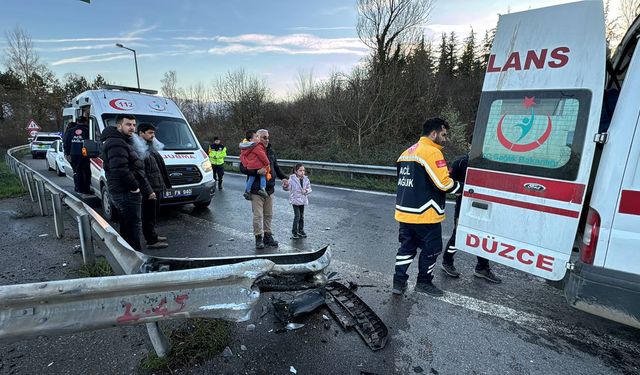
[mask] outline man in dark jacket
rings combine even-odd
[[[269,143],[269,132],[265,129],[261,129],[256,132],[259,139],[265,146],[267,150],[267,157],[269,158],[271,171],[271,179],[267,180],[265,189],[268,195],[266,198],[259,195],[260,185],[260,179],[256,178],[250,190],[253,216],[253,229],[256,241],[256,249],[264,249],[266,246],[277,247],[279,242],[274,239],[271,226],[273,214],[273,197],[276,177],[282,180],[283,187],[288,187],[288,178],[281,170],[278,165],[276,156]],[[240,163],[240,168],[241,172],[249,176],[255,176],[259,174],[266,174],[266,169],[262,168],[258,170],[248,170]]]
[[[107,126],[101,135],[103,167],[106,175],[109,194],[119,212],[120,234],[134,250],[140,251],[141,247],[139,235],[141,227],[141,207],[142,197],[150,199],[157,199],[145,176],[144,164],[133,149],[131,137],[134,133],[136,128],[136,121],[134,115],[124,114],[116,117],[116,127]]]
[[[138,124],[137,134],[132,137],[134,148],[138,155],[144,162],[146,178],[155,194],[157,199],[148,199],[143,196],[142,203],[141,217],[142,225],[142,231],[146,241],[148,249],[158,249],[168,247],[167,238],[162,236],[158,236],[155,229],[157,213],[159,209],[159,200],[166,188],[171,188],[171,184],[167,170],[163,159],[158,151],[163,149],[164,145],[155,138],[155,126],[149,123]]]
[[[454,218],[454,228],[451,236],[446,246],[442,261],[441,268],[448,276],[455,278],[459,278],[460,272],[454,267],[454,257],[457,250],[455,243],[456,231],[461,207],[462,195],[458,195],[456,199]],[[493,283],[501,283],[501,279],[494,274],[491,270],[487,259],[478,256],[474,276],[481,278]],[[469,159],[468,154],[457,159],[451,164],[450,175],[454,180],[464,183]]]
[[[91,172],[90,171],[90,162],[89,158],[82,155],[83,141],[89,138],[89,129],[86,117],[79,117],[77,123],[71,123],[64,135],[63,146],[65,158],[69,161],[72,167],[74,174],[73,178],[75,191],[84,194],[91,194],[90,185]]]

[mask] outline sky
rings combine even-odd
[[[299,74],[311,75],[316,79],[327,78],[332,71],[348,72],[368,55],[369,51],[359,39],[356,32],[357,13],[356,0],[154,0],[91,0],[90,4],[77,0],[3,0],[0,15],[0,29],[5,33],[18,26],[28,32],[41,59],[60,78],[71,71],[91,79],[100,74],[110,83],[129,86],[136,86],[135,66],[132,52],[116,47],[115,42],[136,50],[141,87],[160,90],[163,74],[171,69],[177,72],[178,86],[185,87],[201,82],[207,86],[229,72],[242,68],[252,74],[264,79],[277,97],[285,97],[295,92]],[[437,42],[440,33],[454,31],[463,37],[473,28],[482,38],[484,30],[495,27],[499,14],[570,2],[565,0],[436,0],[430,18],[425,27],[425,35]],[[6,38],[0,37],[0,48],[6,47]]]

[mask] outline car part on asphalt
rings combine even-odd
[[[332,281],[325,286],[327,295],[330,295],[336,303],[350,314],[355,323],[353,326],[370,348],[375,351],[384,348],[388,339],[388,330],[386,326],[374,311],[365,303],[351,290],[346,286],[338,282]],[[335,311],[330,307],[331,312]]]

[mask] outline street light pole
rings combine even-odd
[[[122,48],[133,52],[134,56],[135,67],[136,71],[136,75],[138,91],[141,92],[139,80],[138,66],[137,62],[137,58],[136,51],[133,49],[129,48],[125,46],[120,43],[116,43],[116,47]]]

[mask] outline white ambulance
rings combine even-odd
[[[640,328],[640,74],[640,50],[635,54],[640,28],[639,19],[632,25],[613,58],[607,59],[603,5],[601,0],[591,0],[505,15],[500,17],[486,72],[463,195],[456,245],[464,251],[551,280],[562,280],[568,302],[577,309]]]
[[[75,109],[74,120],[82,113],[89,113],[90,131],[90,138],[98,143],[102,132],[108,126],[114,126],[117,116],[123,114],[133,114],[138,124],[145,122],[152,123],[156,128],[156,138],[166,146],[160,153],[164,159],[172,185],[171,189],[165,191],[160,201],[160,205],[176,205],[193,204],[197,207],[208,207],[215,192],[215,187],[211,164],[207,155],[199,143],[195,134],[176,104],[171,100],[155,95],[158,91],[130,88],[121,86],[105,85],[101,89],[85,91],[74,98],[70,106]],[[105,218],[112,219],[116,209],[111,202],[106,184],[106,176],[102,167],[103,163],[99,157],[91,158],[91,188],[95,195],[101,199]],[[65,114],[70,113],[67,108]]]

